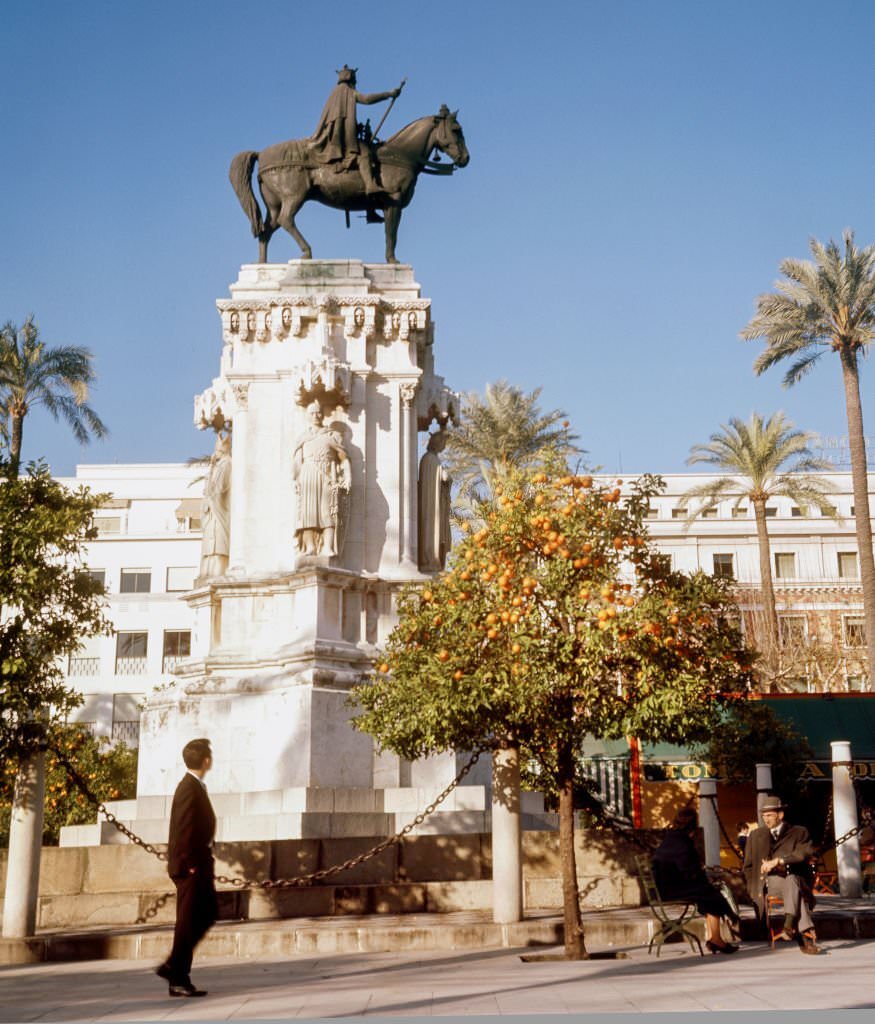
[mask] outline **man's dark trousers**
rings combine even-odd
[[[172,803],[168,847],[168,871],[177,889],[176,919],[173,948],[166,962],[173,984],[188,984],[189,976],[195,947],[216,920],[217,904],[214,881],[214,866],[211,848],[215,830],[216,819],[204,785],[188,772],[179,783]]]

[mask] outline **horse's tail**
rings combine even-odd
[[[244,151],[236,155],[232,160],[229,172],[230,181],[245,213],[250,221],[253,237],[259,237],[263,231],[263,223],[262,214],[252,189],[251,179],[253,170],[259,154],[253,151]]]

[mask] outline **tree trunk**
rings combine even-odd
[[[520,815],[520,775],[518,746],[509,739],[505,746],[493,751],[492,836],[493,889],[493,920],[497,923],[515,923],[523,919]]]
[[[771,552],[765,512],[766,498],[751,498],[754,509],[757,533],[762,594],[763,598],[766,635],[766,650],[762,652],[765,656],[768,667],[773,669],[777,661],[777,654],[780,643],[771,562]]]
[[[561,740],[558,747],[559,817],[559,839],[564,911],[564,932],[565,954],[568,959],[587,959],[580,909],[574,843],[574,816],[573,795],[574,773],[574,751],[569,741]]]
[[[10,477],[15,480],[19,475],[19,470],[22,444],[23,430],[23,423],[24,417],[13,412],[11,416],[10,461]]]
[[[857,354],[843,346],[841,356],[845,395],[852,474],[856,531],[861,582],[863,593],[865,628],[869,681],[869,689],[873,687],[873,672],[875,668],[875,561],[873,549],[868,487],[868,473],[859,385]]]

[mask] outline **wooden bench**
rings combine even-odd
[[[658,957],[665,942],[671,935],[679,935],[689,944],[694,953],[698,949],[700,956],[704,956],[701,942],[698,936],[686,926],[692,921],[701,916],[697,911],[694,903],[665,903],[661,897],[653,874],[650,858],[645,856],[635,856],[635,862],[647,902],[659,926],[648,945],[649,955],[655,943]]]

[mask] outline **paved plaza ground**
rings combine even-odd
[[[706,1011],[752,1011],[825,1010],[841,1008],[875,1009],[875,946],[870,942],[836,940],[824,943],[825,954],[806,958],[795,947],[772,950],[763,943],[747,943],[737,955],[697,957],[682,945],[668,945],[659,959],[639,947],[628,949],[628,959],[581,962],[547,961],[524,964],[519,957],[525,950],[495,950],[430,953],[271,957],[236,960],[228,958],[196,961],[192,978],[210,993],[205,999],[169,999],[165,988],[145,962],[112,960],[0,967],[0,1021],[263,1020],[381,1015],[406,1016],[691,1013],[696,1020]]]

